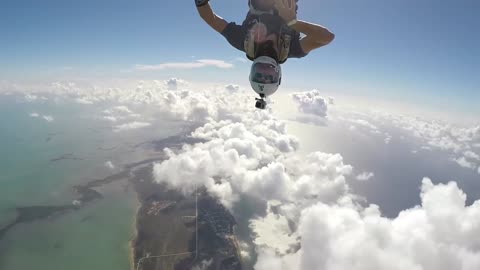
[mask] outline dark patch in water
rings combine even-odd
[[[72,153],[68,153],[70,154],[64,154],[56,158],[51,159],[50,162],[57,162],[63,160],[85,160],[82,158],[77,157]]]

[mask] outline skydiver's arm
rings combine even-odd
[[[224,30],[228,23],[222,18],[214,13],[209,3],[204,4],[204,5],[197,7],[198,12],[202,19],[215,30],[220,33]]]
[[[300,40],[300,44],[304,52],[308,53],[313,50],[326,45],[333,41],[335,35],[326,28],[320,25],[302,21],[298,21],[290,27],[297,31],[305,34],[306,36]]]
[[[297,21],[296,23],[290,26],[293,29],[298,32],[304,33],[306,36],[300,40],[300,44],[304,52],[307,53],[317,48],[324,46],[328,44],[334,39],[335,35],[326,28],[322,26],[315,24],[303,21]],[[279,16],[283,18],[286,23],[296,20],[296,7],[295,3],[291,0],[276,0],[276,7],[279,12]]]

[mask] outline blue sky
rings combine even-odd
[[[313,52],[303,59],[290,59],[284,67],[284,87],[302,89],[316,88],[358,95],[375,96],[386,99],[412,101],[433,104],[439,108],[451,104],[466,111],[475,110],[479,99],[480,38],[478,34],[480,2],[473,0],[452,1],[412,0],[300,0],[299,19],[322,24],[336,33],[336,40],[330,45]],[[173,62],[189,62],[201,59],[217,59],[233,63],[234,67],[229,69],[210,67],[187,70],[159,70],[152,72],[135,72],[136,76],[154,78],[181,77],[188,80],[228,82],[247,84],[249,64],[233,60],[244,55],[229,45],[224,38],[208,27],[198,16],[192,0],[139,0],[135,1],[107,0],[62,1],[58,0],[32,1],[2,1],[0,12],[0,79],[14,80],[45,77],[67,73],[71,76],[76,75],[95,74],[99,76],[134,76],[129,71],[137,64],[150,65]],[[247,11],[246,0],[227,1],[213,0],[212,5],[217,13],[229,21],[241,22]]]

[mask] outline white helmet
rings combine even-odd
[[[281,67],[279,63],[274,59],[270,57],[266,56],[260,56],[254,60],[252,65],[249,79],[251,86],[255,92],[261,95],[267,96],[271,95],[275,93],[281,83]]]

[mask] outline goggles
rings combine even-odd
[[[252,66],[252,70],[251,71],[253,75],[251,80],[258,83],[267,84],[279,83],[279,78],[280,76],[278,67],[274,65],[265,63],[257,63]]]

